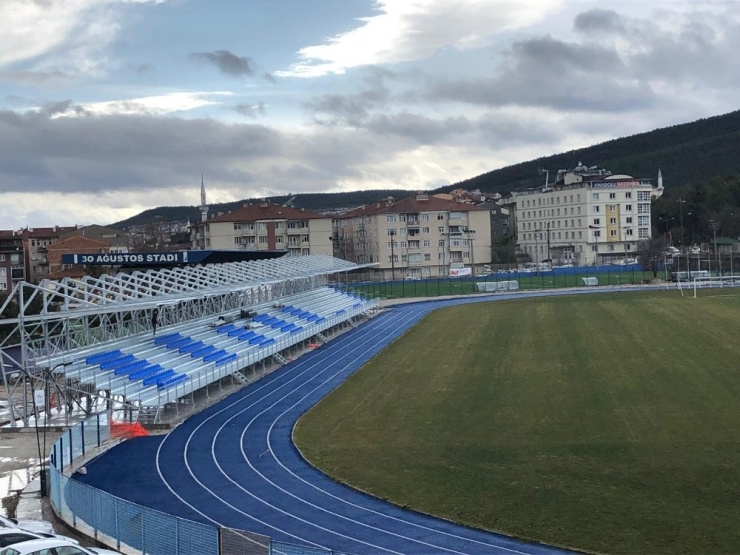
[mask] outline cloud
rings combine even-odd
[[[620,34],[625,32],[625,28],[622,16],[612,10],[601,9],[597,8],[579,13],[574,20],[574,29],[579,32],[586,33],[615,33]]]
[[[264,103],[261,102],[257,104],[246,104],[242,103],[234,105],[232,108],[234,111],[246,117],[254,119],[259,115],[264,115],[266,106]]]
[[[16,70],[14,71],[0,71],[0,81],[8,81],[34,85],[44,85],[56,82],[72,80],[74,76],[64,72],[52,70],[48,71],[30,71]]]
[[[324,44],[303,47],[298,53],[301,60],[276,75],[309,78],[330,74],[340,74],[351,68],[370,65],[405,62],[427,58],[442,48],[451,47],[462,51],[487,46],[491,36],[503,31],[525,26],[546,17],[547,13],[561,4],[561,0],[542,0],[535,2],[520,0],[469,0],[462,2],[455,0],[377,0],[375,4],[377,15],[359,19],[360,26],[348,32],[332,37]]]
[[[55,117],[89,116],[130,115],[162,115],[193,110],[205,106],[220,104],[219,97],[232,96],[232,92],[224,91],[212,91],[208,92],[174,92],[161,95],[110,101],[75,104],[70,101],[52,104],[38,109],[39,112]]]
[[[103,49],[114,39],[120,27],[118,9],[125,4],[158,4],[164,0],[75,0],[62,2],[39,0],[3,0],[0,4],[0,19],[3,23],[3,32],[0,36],[0,68],[30,61],[39,66],[35,69],[45,71],[50,62],[61,70],[71,69],[70,73],[88,73],[97,70],[104,57]]]
[[[248,57],[240,57],[227,50],[217,50],[219,51],[192,53],[189,56],[191,60],[211,64],[224,74],[237,77],[242,76],[251,76],[254,72],[254,63],[252,59]]]

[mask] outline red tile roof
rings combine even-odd
[[[397,214],[427,212],[461,211],[475,211],[486,210],[473,205],[438,198],[430,195],[413,195],[395,202],[384,200],[378,203],[367,205],[338,216],[339,219],[349,218],[366,215],[383,214]]]
[[[254,203],[245,206],[230,213],[219,216],[208,220],[204,223],[221,222],[251,222],[263,220],[296,220],[319,219],[327,219],[327,217],[320,214],[315,213],[282,206],[271,203]]]

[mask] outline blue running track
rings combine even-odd
[[[422,302],[397,306],[188,419],[167,435],[126,441],[87,466],[87,474],[75,478],[128,500],[178,516],[207,523],[252,531],[282,541],[356,554],[562,554],[561,550],[467,527],[403,509],[337,483],[304,461],[290,438],[297,419],[356,370],[433,309],[465,303],[577,292],[547,292]]]

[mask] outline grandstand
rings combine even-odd
[[[46,409],[52,395],[58,395],[58,404],[70,412],[76,405],[89,411],[102,403],[130,409],[130,414],[157,422],[164,406],[192,395],[197,390],[229,376],[248,384],[247,370],[270,361],[285,363],[293,351],[309,343],[322,343],[330,333],[367,315],[378,306],[378,302],[329,287],[329,277],[362,267],[349,262],[322,255],[227,263],[195,267],[163,269],[58,282],[44,281],[39,286],[20,282],[0,311],[6,310],[14,297],[22,308],[17,318],[3,320],[4,326],[14,326],[0,345],[0,367],[5,381],[7,367],[21,368],[24,378],[15,387],[16,404],[10,403],[13,387],[7,389],[9,405],[28,424],[28,403],[16,403],[19,395],[26,400],[30,391],[41,389],[47,390]],[[8,353],[14,344],[20,347],[20,360],[13,359]],[[29,314],[29,307],[40,302],[41,314]]]

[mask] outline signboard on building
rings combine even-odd
[[[591,183],[591,188],[628,188],[639,187],[643,185],[642,181],[632,180],[630,181],[617,181],[595,182]]]
[[[62,255],[62,264],[103,265],[107,266],[125,264],[150,265],[175,264],[184,264],[188,263],[188,251],[181,251],[177,252],[158,252],[136,253],[117,253],[95,254],[66,254]]]
[[[450,277],[458,277],[471,276],[472,274],[472,269],[463,267],[461,268],[451,268],[449,273]]]

